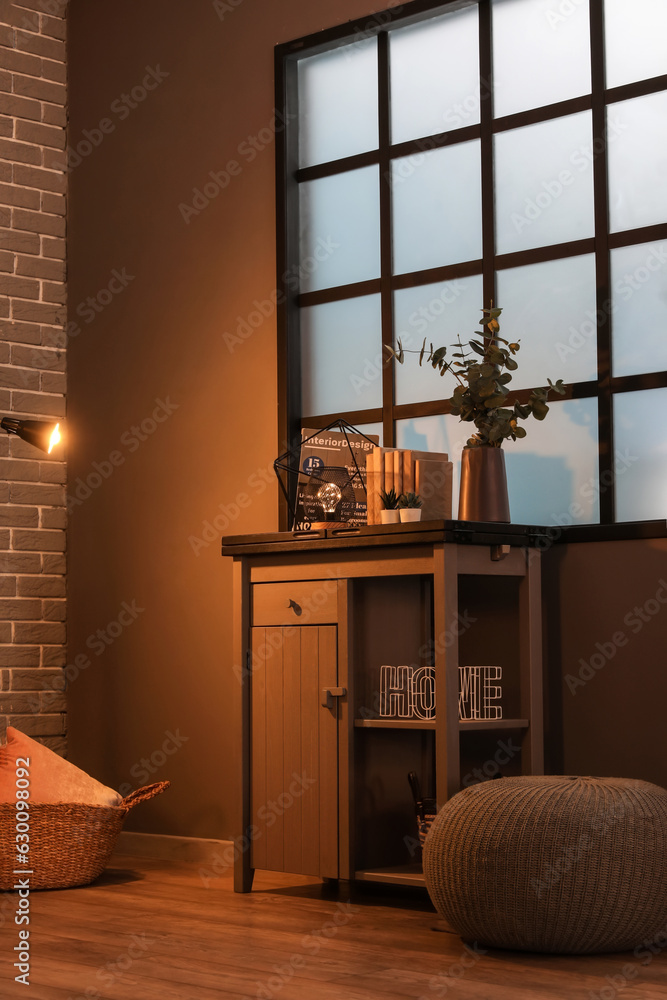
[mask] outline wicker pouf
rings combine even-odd
[[[524,776],[484,782],[457,793],[439,812],[426,839],[423,858],[426,883],[436,909],[466,941],[499,948],[558,953],[598,953],[629,950],[667,930],[667,791],[647,782],[628,779],[556,776]]]

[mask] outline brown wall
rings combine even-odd
[[[557,545],[545,557],[546,651],[548,677],[546,707],[549,769],[553,772],[642,778],[667,787],[667,760],[665,754],[665,707],[667,703],[667,539]]]
[[[87,142],[70,161],[70,334],[70,581],[69,660],[74,678],[69,689],[70,758],[113,786],[141,784],[142,758],[166,761],[154,775],[172,779],[171,791],[132,817],[127,826],[173,834],[219,837],[228,836],[235,726],[229,707],[234,681],[231,670],[231,569],[219,556],[220,531],[257,531],[277,528],[277,490],[260,478],[277,454],[275,317],[271,316],[231,353],[224,339],[275,287],[274,142],[270,142],[250,163],[238,146],[270,127],[274,116],[273,45],[368,12],[370,0],[345,0],[333,6],[290,0],[234,0],[230,3],[163,0],[72,0],[70,12],[70,149]],[[200,214],[185,222],[179,208],[234,159],[242,169]],[[142,608],[108,647],[94,634],[117,621],[124,602]],[[178,408],[160,423],[150,423],[159,399]],[[169,757],[162,748],[170,731],[188,740]],[[113,272],[126,269],[126,287],[107,295]],[[149,67],[169,75],[142,92]]]
[[[65,413],[65,245],[66,181],[63,152],[66,140],[66,0],[24,0],[20,3],[5,2],[0,8],[0,415],[24,418],[62,418]],[[62,673],[65,662],[65,467],[62,448],[49,455],[0,430],[0,735],[4,738],[5,720],[61,753],[65,751],[65,702]]]

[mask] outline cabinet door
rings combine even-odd
[[[338,877],[338,746],[337,727],[338,698],[332,698],[332,707],[322,706],[322,689],[337,687],[337,630],[335,625],[294,627],[255,627],[251,629],[252,657],[251,732],[251,793],[253,834],[251,867],[333,878]]]

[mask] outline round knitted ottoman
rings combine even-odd
[[[525,776],[488,781],[463,790],[448,801],[435,818],[424,845],[423,860],[427,888],[437,910],[465,940],[499,948],[558,953],[597,953],[630,950],[667,928],[667,791],[647,782],[628,779],[557,776]]]

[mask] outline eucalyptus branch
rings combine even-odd
[[[482,331],[477,331],[465,346],[458,335],[456,344],[450,346],[459,349],[447,360],[447,346],[435,348],[431,342],[427,353],[425,338],[420,351],[404,348],[399,337],[396,350],[387,344],[387,363],[394,361],[403,365],[406,353],[419,354],[419,364],[427,363],[442,376],[450,372],[458,382],[449,401],[451,413],[459,416],[461,421],[474,422],[477,432],[466,442],[469,447],[487,446],[500,447],[505,439],[515,440],[526,436],[526,430],[518,423],[531,415],[542,421],[549,410],[546,401],[551,390],[562,396],[565,392],[561,379],[553,384],[549,378],[547,387],[533,390],[526,405],[515,402],[511,407],[507,406],[508,386],[518,365],[514,357],[520,349],[520,342],[510,342],[499,335],[499,317],[503,309],[492,306],[483,310]]]

